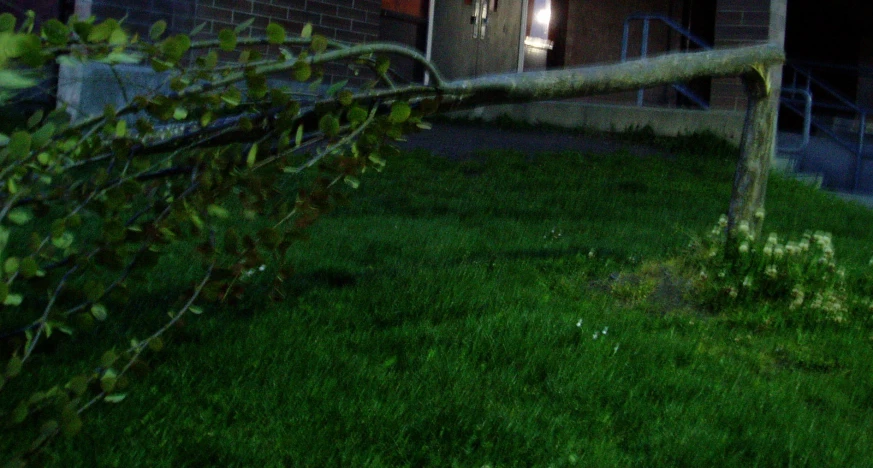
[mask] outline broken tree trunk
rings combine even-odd
[[[759,231],[762,217],[756,217],[763,209],[768,171],[772,155],[777,103],[771,93],[770,69],[784,62],[784,54],[780,46],[764,45],[674,54],[615,64],[567,69],[496,75],[446,82],[431,64],[415,50],[392,44],[366,44],[347,49],[311,56],[305,61],[315,64],[357,57],[364,54],[390,53],[404,55],[426,65],[432,79],[432,85],[415,84],[375,90],[363,90],[352,96],[356,102],[380,102],[386,105],[395,99],[407,99],[412,103],[420,103],[427,99],[437,99],[439,113],[483,106],[571,98],[630,90],[685,81],[699,77],[743,76],[750,98],[733,191],[728,212],[730,232],[745,220],[755,234]],[[273,113],[267,112],[259,115],[245,115],[169,140],[136,150],[141,154],[163,152],[187,146],[218,146],[230,143],[252,143],[277,129]],[[300,118],[307,128],[317,127],[318,117],[317,102],[301,111]],[[266,74],[287,72],[295,65],[291,62],[258,67],[253,70]],[[236,127],[242,116],[254,124],[247,131]],[[194,87],[186,93],[202,92],[201,87]],[[232,83],[235,79],[227,78],[224,82]]]
[[[636,89],[688,80],[697,77],[743,76],[749,101],[728,214],[728,231],[731,236],[741,223],[746,222],[756,236],[760,235],[769,169],[775,146],[775,129],[779,98],[773,94],[770,81],[770,70],[784,61],[782,48],[772,45],[757,46],[670,55],[618,64],[553,71],[491,76],[448,83],[441,88],[445,100],[440,110],[459,110],[481,105],[567,98]]]

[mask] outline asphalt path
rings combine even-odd
[[[614,140],[602,135],[585,135],[570,131],[563,132],[558,129],[540,129],[518,130],[490,127],[485,124],[470,125],[447,123],[436,123],[431,130],[426,130],[407,136],[408,141],[399,144],[402,149],[425,149],[437,155],[455,159],[467,159],[473,157],[478,151],[497,150],[514,150],[529,154],[540,152],[574,151],[592,153],[610,153],[624,150],[634,155],[645,156],[667,155],[664,151],[651,146]]]

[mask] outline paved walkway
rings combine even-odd
[[[438,123],[433,125],[433,129],[408,136],[408,141],[399,145],[405,149],[420,148],[429,150],[435,154],[456,159],[470,158],[476,151],[491,150],[515,150],[528,153],[547,151],[572,151],[602,153],[610,153],[625,149],[632,154],[641,156],[666,154],[663,150],[649,146],[612,140],[607,137],[578,135],[570,131],[563,132],[555,129],[533,130],[510,130],[476,124],[471,125]]]

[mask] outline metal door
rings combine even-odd
[[[454,79],[514,71],[518,69],[518,57],[521,34],[523,0],[436,0],[434,4],[433,19],[432,59],[447,79]]]

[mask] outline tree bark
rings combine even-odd
[[[749,98],[746,117],[740,147],[740,157],[736,169],[728,216],[728,236],[733,237],[740,223],[744,222],[748,223],[750,231],[756,238],[760,237],[762,225],[765,214],[764,205],[770,165],[775,147],[775,131],[778,108],[778,96],[774,96],[768,81],[762,82],[755,76],[746,75],[744,80]]]

